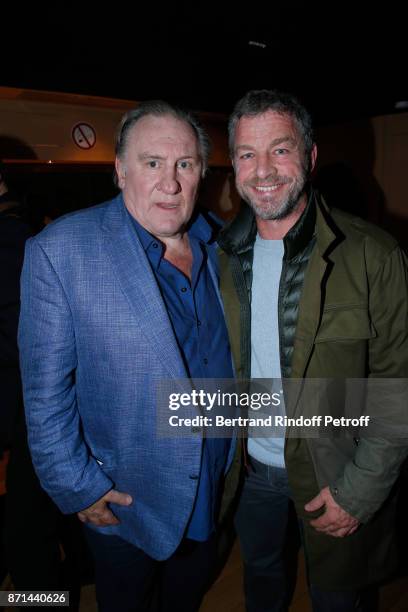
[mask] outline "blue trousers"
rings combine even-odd
[[[244,565],[244,587],[247,612],[282,612],[288,609],[288,588],[286,558],[288,520],[290,515],[291,498],[286,469],[268,466],[251,458],[252,469],[246,479],[238,508],[235,522],[239,538]],[[374,612],[376,608],[372,601],[372,594],[353,591],[324,591],[312,584],[309,588],[314,612]],[[370,599],[370,603],[364,604],[362,599]],[[296,521],[289,528],[297,528]]]
[[[215,535],[205,542],[200,542],[184,539],[174,554],[166,561],[155,561],[140,549],[116,536],[104,535],[85,526],[85,534],[95,561],[95,572],[96,594],[99,612],[150,612],[154,611],[167,612],[196,612],[199,608],[203,597],[210,583],[216,563],[216,540]]]

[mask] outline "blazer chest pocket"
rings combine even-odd
[[[367,340],[376,337],[376,332],[369,318],[367,305],[345,306],[329,306],[324,310],[320,326],[315,340],[315,344],[332,341],[342,341]]]

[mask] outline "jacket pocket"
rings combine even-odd
[[[345,305],[335,305],[327,306],[324,310],[321,323],[315,339],[315,344],[332,341],[368,340],[377,336],[369,317],[367,304],[349,306]]]

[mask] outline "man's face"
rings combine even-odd
[[[236,176],[236,184],[239,194],[253,209],[256,215],[264,220],[283,219],[294,210],[303,194],[309,171],[314,165],[316,157],[316,150],[314,146],[309,160],[305,155],[303,141],[295,120],[289,115],[268,111],[255,117],[244,116],[237,123],[235,134],[235,143],[233,160]]]
[[[202,167],[197,139],[190,125],[170,115],[159,117],[148,115],[139,120],[131,130],[128,136],[126,151],[121,159],[116,158],[116,168],[126,207],[129,211],[144,228],[158,238],[175,237],[182,233],[192,214],[200,181]]]

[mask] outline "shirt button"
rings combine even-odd
[[[206,358],[204,358],[203,361],[206,366],[208,363],[208,359]]]
[[[187,288],[186,287],[182,287],[181,290],[181,292],[185,293],[187,290]]]
[[[158,243],[154,242],[156,243],[153,243],[153,248],[158,248]]]
[[[197,325],[198,327],[201,326],[201,321],[199,320],[197,320]]]

